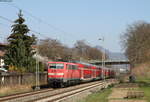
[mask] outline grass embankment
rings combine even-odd
[[[108,99],[107,99],[109,95],[112,91],[111,88],[106,88],[108,89],[105,89],[99,92],[95,93],[92,94],[87,97],[81,101],[79,102],[108,102]]]
[[[140,87],[140,91],[141,89],[143,91],[145,96],[145,100],[147,100],[147,102],[150,102],[150,85],[149,87],[143,86],[144,87]]]
[[[149,102],[150,102],[150,62],[146,62],[146,63],[141,64],[137,66],[134,68],[133,67],[132,74],[134,74],[137,78],[136,79],[136,83],[138,83],[140,87],[139,87],[142,92],[143,90],[145,97],[145,99]]]
[[[142,92],[143,90],[145,98],[147,101],[148,102],[150,102],[150,78],[138,77],[137,79],[137,83],[138,83],[140,87],[139,87]]]

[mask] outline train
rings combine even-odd
[[[90,64],[78,62],[48,62],[48,67],[47,72],[48,70],[48,76],[47,74],[48,78],[47,77],[48,81],[48,85],[52,87],[64,87],[76,84],[79,84],[83,82],[88,82],[97,80],[101,80],[105,78],[111,78],[115,76],[115,71],[113,69],[100,66],[98,66]]]

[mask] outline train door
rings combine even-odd
[[[72,83],[79,81],[80,75],[80,73],[78,69],[77,65],[71,64],[67,64],[67,68],[68,72],[67,74],[69,82],[70,83],[71,83],[74,82]]]
[[[95,80],[96,78],[96,67],[94,67],[96,66],[92,67],[92,76]]]
[[[96,78],[97,67],[94,67],[94,77]]]
[[[79,76],[79,77],[82,81],[84,78],[84,69],[83,65],[79,64],[78,64]]]

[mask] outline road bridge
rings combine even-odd
[[[119,65],[126,64],[130,64],[130,61],[128,60],[107,60],[103,61],[93,60],[89,62],[89,63],[97,65],[102,65],[102,63],[105,63],[105,65]]]

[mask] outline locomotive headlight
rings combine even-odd
[[[56,73],[56,75],[64,75],[64,73]]]

